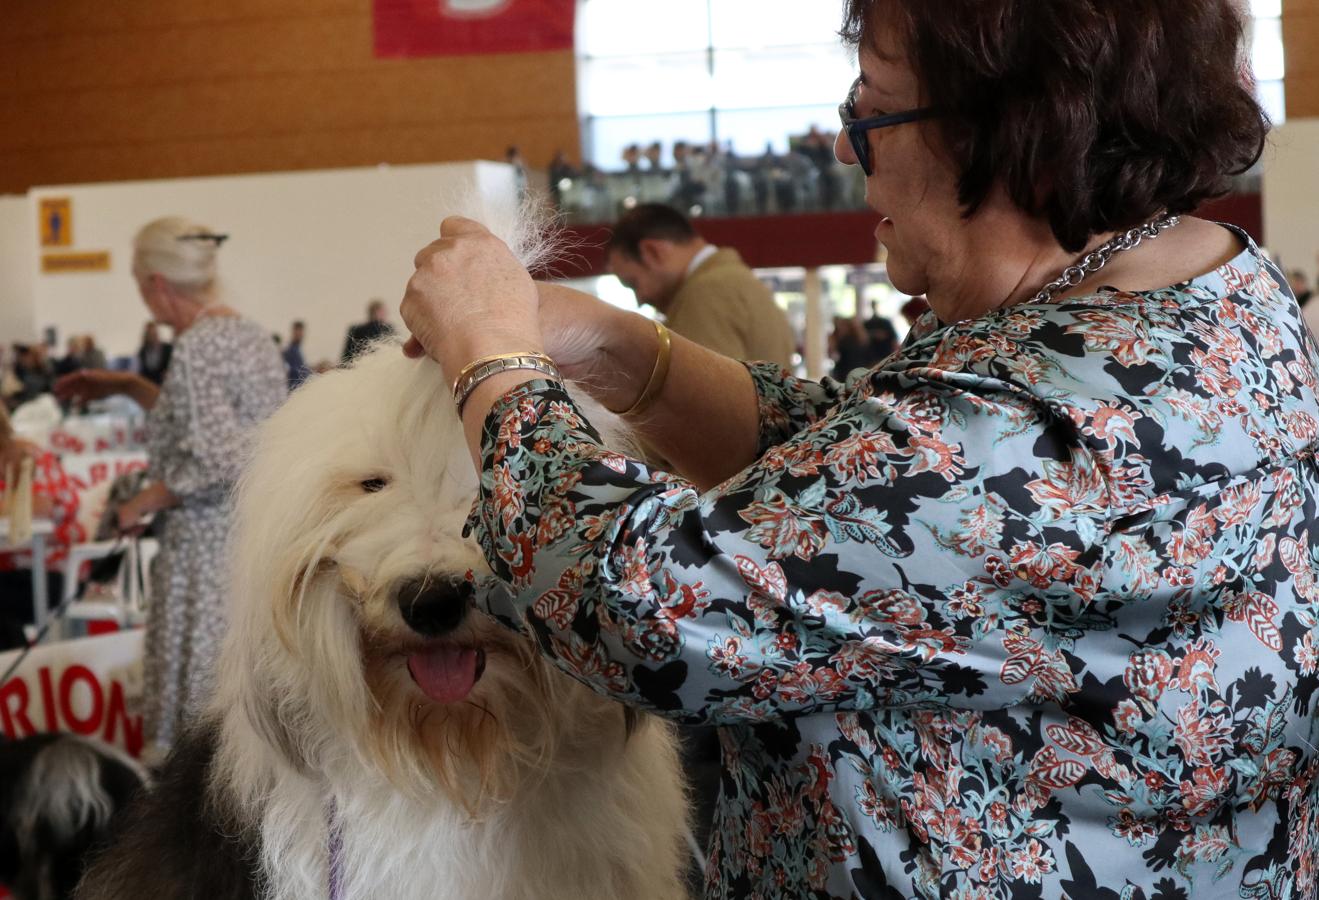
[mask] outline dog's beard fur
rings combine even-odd
[[[563,683],[526,642],[492,632],[486,622],[480,642],[486,656],[486,670],[477,689],[462,703],[441,705],[418,699],[394,651],[367,649],[364,677],[374,702],[371,716],[370,753],[395,787],[417,794],[437,789],[477,819],[489,803],[505,803],[554,756],[559,736],[557,720],[549,711],[564,708]]]
[[[383,882],[396,886],[393,896],[435,896],[403,887],[403,880],[423,878],[414,867],[388,874],[404,855],[408,839],[483,848],[450,863],[448,896],[677,897],[686,809],[671,728],[652,719],[629,740],[624,709],[554,670],[528,641],[474,612],[443,640],[485,651],[485,672],[462,702],[436,704],[412,682],[406,658],[429,643],[406,626],[396,603],[399,585],[409,579],[489,574],[481,554],[462,529],[478,487],[461,426],[438,366],[428,360],[405,360],[395,343],[361,357],[351,369],[326,373],[303,386],[261,430],[237,496],[232,540],[234,605],[210,715],[222,734],[211,781],[212,801],[241,827],[261,832],[262,864],[275,898],[314,896],[324,892],[325,818],[335,807],[348,825],[344,898],[368,895]],[[525,887],[494,892],[489,878],[518,878],[507,857],[515,833],[540,856],[526,861],[529,872],[568,871],[557,894],[541,875],[527,874]],[[624,440],[616,420],[597,408],[587,412],[616,447]],[[495,823],[484,838],[468,826]],[[466,868],[483,872],[461,887]],[[578,822],[593,829],[579,836],[571,832]]]

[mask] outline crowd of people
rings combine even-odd
[[[666,153],[661,141],[625,146],[618,170],[603,171],[591,164],[573,165],[562,151],[556,154],[548,168],[549,192],[557,208],[571,221],[589,222],[612,221],[639,203],[665,203],[696,216],[741,216],[863,208],[861,181],[834,157],[833,146],[836,135],[813,125],[806,134],[790,137],[787,153],[778,153],[771,143],[760,156],[741,157],[730,144],[675,141]]]
[[[66,354],[53,359],[47,343],[14,343],[0,349],[0,403],[9,411],[52,392],[60,377],[79,372],[103,370],[135,373],[156,386],[162,385],[173,356],[174,344],[161,338],[161,326],[156,320],[145,323],[139,348],[133,356],[109,360],[92,335],[73,335],[68,338]],[[292,321],[286,339],[277,333],[270,336],[281,349],[289,390],[294,389],[312,374],[326,371],[338,364],[346,364],[372,341],[394,334],[389,322],[387,305],[381,300],[372,300],[368,306],[366,321],[349,327],[338,363],[323,359],[311,364],[304,357],[303,346],[307,324],[301,320]]]
[[[481,490],[467,526],[493,576],[466,585],[473,606],[530,637],[547,660],[621,704],[720,733],[693,734],[687,752],[721,788],[702,787],[706,897],[1312,896],[1319,891],[1316,602],[1319,484],[1319,348],[1303,322],[1319,314],[1303,272],[1288,280],[1248,234],[1192,215],[1259,160],[1269,125],[1238,68],[1241,10],[1236,0],[1172,0],[1142,7],[1100,1],[1083,16],[1019,16],[1013,4],[988,0],[960,18],[930,3],[850,0],[844,31],[862,70],[841,107],[838,135],[812,129],[788,155],[746,165],[719,147],[628,147],[622,173],[576,172],[560,155],[549,176],[563,207],[615,218],[608,267],[663,320],[639,316],[563,286],[537,284],[505,245],[469,219],[447,219],[438,241],[419,250],[401,309],[412,357],[428,356],[462,392],[455,400]],[[280,351],[215,290],[219,234],[183,219],[147,224],[135,241],[133,274],[145,306],[175,334],[163,381],[83,366],[57,379],[42,350],[26,347],[12,381],[47,386],[68,403],[125,393],[149,411],[151,484],[118,511],[120,528],[132,534],[151,513],[166,517],[147,627],[147,740],[163,749],[205,689],[208,663],[224,625],[220,550],[243,437],[306,375],[301,324]],[[893,287],[909,296],[906,341],[879,312],[834,323],[835,379],[805,380],[788,369],[796,344],[786,317],[736,251],[701,239],[691,215],[800,209],[806,189],[822,208],[835,208],[863,175]],[[637,442],[631,457],[605,446],[569,382],[626,421]],[[343,361],[391,329],[380,301],[346,337]],[[1015,47],[1089,47],[1084,79],[1072,53],[1005,53]]]

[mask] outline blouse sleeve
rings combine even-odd
[[[787,714],[917,704],[1002,707],[1033,697],[1062,697],[1078,688],[1062,636],[1087,616],[1098,585],[1108,496],[1100,470],[1071,425],[1009,387],[909,375],[857,385],[861,393],[825,415],[804,411],[818,395],[791,379],[760,379],[758,386],[801,395],[802,420],[819,417],[734,479],[704,496],[688,483],[607,450],[567,394],[547,381],[526,384],[499,401],[486,424],[482,492],[471,523],[501,586],[480,592],[485,609],[510,624],[528,628],[561,668],[603,692],[684,721],[715,724],[763,721]]]
[[[798,378],[777,364],[765,362],[744,362],[751,375],[758,396],[760,429],[759,454],[783,442],[818,421],[827,411],[839,402],[844,385],[832,379],[816,382]]]

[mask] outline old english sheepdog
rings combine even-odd
[[[178,898],[305,900],[607,900],[672,900],[683,896],[687,806],[673,730],[660,720],[628,712],[545,663],[531,643],[471,609],[472,576],[488,572],[479,550],[462,532],[478,486],[455,408],[438,365],[405,359],[397,345],[386,345],[301,387],[261,429],[235,504],[232,618],[210,709],[169,757],[152,793],[130,811],[131,823],[83,881],[83,900],[172,900]],[[592,421],[607,427],[608,415],[596,407]]]
[[[17,740],[0,739],[0,884],[10,889],[15,900],[64,900],[71,897],[90,855],[110,838],[120,812],[140,790],[147,776],[138,763],[114,747],[69,734],[40,734]]]

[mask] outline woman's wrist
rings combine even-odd
[[[468,336],[454,340],[441,349],[437,356],[447,381],[451,384],[459,377],[460,373],[475,361],[510,354],[543,354],[544,343],[539,333],[512,332],[508,333]]]
[[[633,408],[645,390],[653,373],[657,356],[660,351],[660,341],[654,322],[641,315],[629,314],[620,326],[611,332],[613,339],[603,350],[609,367],[616,376],[605,380],[606,390],[595,394],[595,398],[611,411],[622,412]]]

